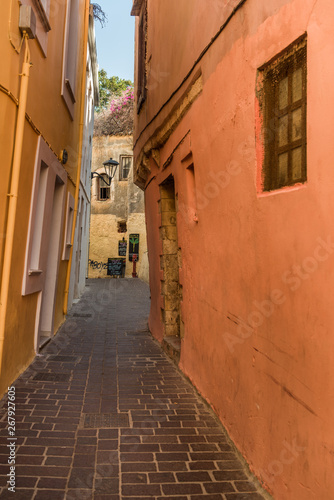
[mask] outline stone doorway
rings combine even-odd
[[[164,343],[166,348],[173,357],[179,357],[180,349],[180,333],[181,329],[180,306],[182,291],[179,281],[180,251],[178,244],[177,229],[177,197],[175,191],[174,176],[169,176],[164,183],[160,184],[160,204],[161,220],[160,237],[162,241],[163,252],[161,258],[161,268],[163,271],[163,277],[161,281],[161,293],[163,297],[163,308],[161,309],[162,319],[164,326]]]

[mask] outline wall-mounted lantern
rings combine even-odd
[[[109,160],[103,163],[105,171],[105,175],[107,176],[108,180],[108,182],[104,176],[104,174],[102,175],[97,172],[92,172],[91,174],[91,178],[98,177],[102,179],[104,183],[108,186],[110,186],[112,180],[115,175],[119,163],[111,158]]]

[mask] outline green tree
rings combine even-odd
[[[130,80],[126,80],[121,78],[117,76],[108,77],[107,72],[103,69],[101,69],[98,74],[99,78],[99,86],[100,106],[95,110],[98,112],[102,110],[107,108],[112,95],[118,96],[125,90],[129,87],[133,87],[133,82]]]

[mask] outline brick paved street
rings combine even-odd
[[[16,494],[7,491],[8,467],[7,397],[1,400],[0,499],[49,500],[108,500],[131,499],[220,500],[259,500],[265,498],[232,447],[226,435],[211,411],[147,332],[147,319],[149,308],[149,288],[139,280],[89,280],[87,290],[80,302],[75,305],[60,331],[16,382]]]

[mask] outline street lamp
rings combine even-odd
[[[106,174],[108,178],[108,182],[105,178],[105,177],[97,172],[92,172],[91,175],[91,180],[95,177],[97,177],[101,178],[106,185],[109,186],[111,185],[111,182],[116,172],[119,163],[111,158],[110,159],[103,163],[105,171],[105,176]]]

